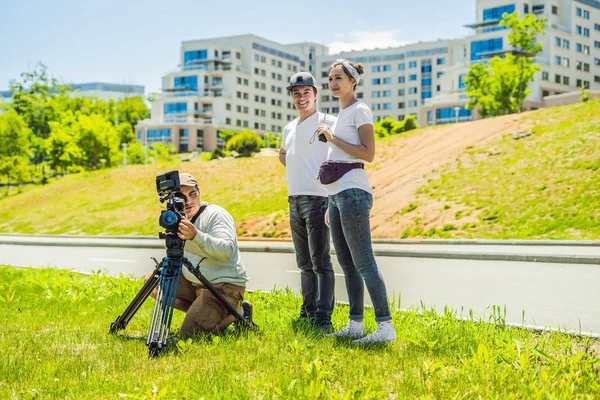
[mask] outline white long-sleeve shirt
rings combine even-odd
[[[248,279],[245,268],[243,264],[238,246],[236,229],[234,221],[230,214],[220,206],[209,204],[194,223],[198,231],[195,238],[185,242],[184,255],[195,267],[203,257],[207,257],[200,263],[200,272],[212,283],[219,283],[224,282],[244,286]],[[196,277],[184,267],[183,274],[186,279],[196,283],[200,283]]]

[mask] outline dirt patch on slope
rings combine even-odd
[[[378,143],[376,161],[366,169],[374,190],[374,207],[371,214],[372,237],[387,238],[399,238],[403,230],[413,225],[416,217],[426,229],[431,226],[455,225],[460,207],[429,201],[411,210],[416,198],[415,191],[427,182],[429,178],[437,176],[437,171],[456,162],[460,155],[468,148],[480,148],[500,139],[503,135],[531,129],[532,123],[523,121],[528,112],[518,115],[510,115],[496,118],[449,125],[428,130],[416,135],[397,139],[392,142]],[[289,224],[286,217],[274,224],[271,222],[275,216],[266,216],[240,223],[237,228],[241,236],[270,236],[289,237]],[[476,220],[474,215],[460,217],[460,225]]]

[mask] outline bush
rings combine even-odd
[[[240,156],[244,156],[246,157],[251,156],[254,152],[258,152],[263,144],[262,138],[257,134],[249,130],[245,130],[234,136],[227,142],[226,149],[229,151],[233,151],[237,152]]]

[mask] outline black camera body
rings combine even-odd
[[[156,177],[156,187],[162,203],[166,202],[166,209],[161,211],[159,219],[159,225],[165,229],[165,232],[159,233],[159,238],[166,239],[167,255],[171,257],[183,257],[183,251],[184,241],[177,236],[179,224],[183,217],[187,217],[184,212],[185,206],[185,197],[181,194],[180,189],[179,173],[176,169],[165,173]]]
[[[326,143],[327,142],[327,138],[326,137],[324,134],[320,134],[318,135],[318,139],[321,143],[322,142]]]

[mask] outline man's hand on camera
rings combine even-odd
[[[185,240],[192,240],[196,237],[197,231],[196,227],[186,218],[184,217],[183,216],[179,224],[178,236],[182,239]]]

